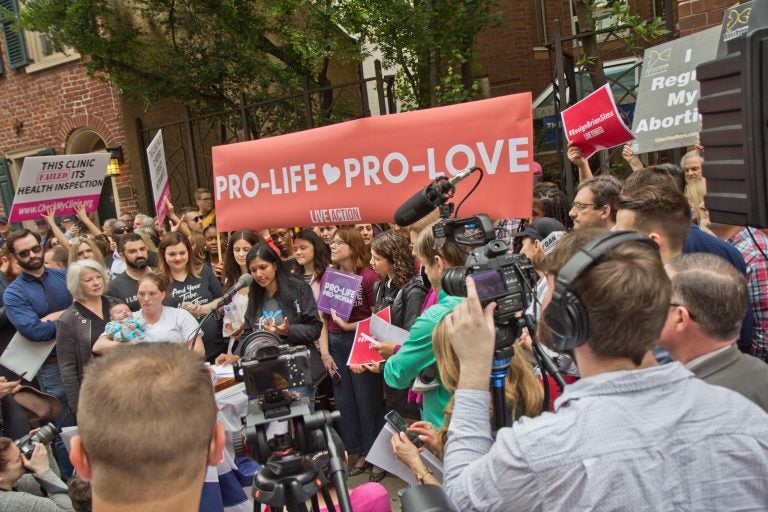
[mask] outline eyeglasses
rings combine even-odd
[[[32,248],[23,250],[18,252],[17,255],[19,257],[25,259],[32,253],[35,254],[40,254],[43,250],[42,246],[38,244]]]
[[[213,200],[213,196],[203,196],[198,199],[200,201],[211,201]]]
[[[572,208],[572,209],[576,209],[578,211],[582,211],[586,209],[590,206],[597,206],[597,204],[593,203],[586,203],[574,202],[571,204]]]
[[[339,239],[334,239],[328,244],[332,247],[335,247],[341,245],[348,244],[344,241]]]
[[[196,222],[200,222],[202,220],[202,216],[198,215],[192,218],[187,220],[187,222],[192,222],[192,221]]]
[[[113,234],[122,235],[120,234],[131,233],[133,232],[133,227],[129,226],[124,226],[126,227],[122,227],[116,228],[112,230]]]
[[[283,231],[281,232],[276,232],[271,236],[274,238],[278,239],[282,239],[288,236],[289,233],[287,231]]]

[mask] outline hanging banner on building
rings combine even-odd
[[[159,130],[149,145],[146,150],[155,206],[156,216],[159,223],[162,223],[167,213],[166,198],[170,201],[170,192],[167,167],[164,151],[162,136],[162,130]]]
[[[584,157],[589,158],[599,150],[611,148],[633,140],[634,136],[624,122],[615,102],[610,86],[606,84],[561,113],[565,135],[569,143],[573,143],[581,149]]]
[[[720,27],[713,28],[645,50],[632,129],[636,136],[637,144],[632,148],[636,154],[694,145],[700,128],[700,117],[698,112],[699,86],[696,77],[696,66],[714,58],[717,50]]]
[[[281,226],[303,226],[365,222],[392,222],[395,209],[438,176],[452,176],[473,166],[480,166],[485,174],[479,187],[461,208],[462,215],[486,213],[495,218],[530,216],[532,189],[532,101],[530,92],[450,106],[356,120],[316,129],[253,141],[214,147],[212,151],[217,223],[220,230],[253,229]],[[470,179],[458,186],[456,194],[459,199],[472,188]]]
[[[50,209],[54,209],[57,216],[75,214],[75,208],[81,206],[89,213],[97,210],[110,154],[105,152],[96,153],[53,156],[25,157],[9,216],[10,223],[28,220],[37,220]]]

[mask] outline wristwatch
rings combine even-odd
[[[432,470],[429,467],[425,466],[425,469],[417,474],[416,477],[419,483],[423,485],[424,483],[424,478],[429,474],[433,474]]]

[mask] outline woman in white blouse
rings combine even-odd
[[[164,301],[167,294],[167,283],[164,277],[158,274],[150,273],[140,279],[138,283],[138,299],[141,309],[134,313],[134,318],[142,319],[146,325],[144,329],[145,342],[157,342],[188,343],[193,350],[203,356],[204,352],[201,333],[190,339],[199,324],[191,314],[184,309],[165,306]],[[104,354],[125,343],[112,340],[104,334],[96,341],[92,351],[97,354]]]

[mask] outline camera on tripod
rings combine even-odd
[[[531,299],[531,290],[535,289],[536,275],[531,263],[524,255],[508,253],[509,246],[503,241],[496,239],[492,221],[487,215],[482,214],[471,217],[458,219],[443,219],[434,226],[433,231],[436,241],[446,240],[464,246],[475,247],[468,256],[464,267],[448,268],[441,279],[442,287],[446,293],[456,296],[467,296],[466,277],[472,275],[483,307],[492,302],[497,304],[494,314],[496,329],[496,348],[512,345],[520,335],[524,322],[519,318]]]
[[[334,481],[344,510],[349,510],[346,486],[343,480],[343,447],[337,447],[332,440],[331,424],[341,416],[338,412],[319,411],[311,414],[308,403],[293,390],[311,386],[310,355],[306,347],[280,344],[280,338],[268,331],[257,331],[242,339],[241,360],[234,364],[235,380],[244,383],[249,400],[245,422],[245,440],[251,451],[251,456],[264,467],[255,475],[253,485],[255,502],[267,504],[274,509],[287,506],[288,510],[305,510],[304,501],[312,499],[314,509],[317,502],[316,494],[321,491],[328,507],[330,496],[326,488],[329,478]],[[324,474],[312,459],[313,453],[328,450],[331,461],[331,475]],[[285,431],[267,438],[267,430],[271,422],[285,422]]]
[[[245,383],[246,391],[249,397],[259,397],[267,395],[273,395],[277,392],[291,388],[295,388],[311,384],[311,376],[309,362],[309,350],[302,346],[278,345],[279,341],[269,338],[264,339],[264,333],[259,333],[262,339],[251,340],[246,350],[253,353],[247,355],[235,364],[234,371],[236,381]]]

